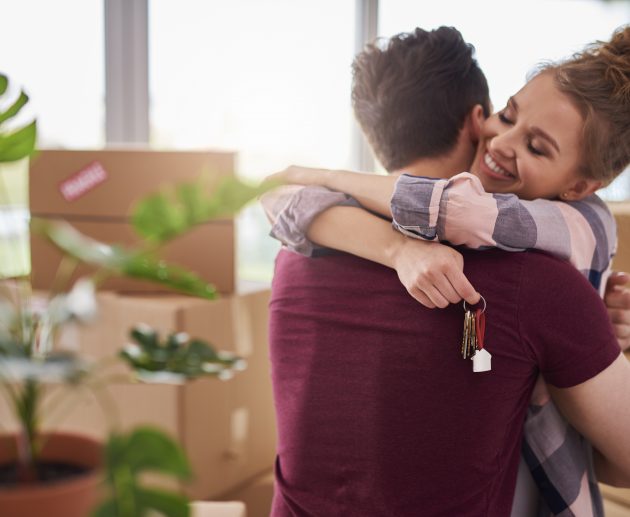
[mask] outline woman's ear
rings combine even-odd
[[[567,201],[575,201],[580,200],[590,195],[603,186],[601,181],[589,179],[579,180],[567,189],[564,190],[560,195],[560,199]]]
[[[471,110],[467,116],[466,124],[467,124],[470,138],[476,145],[481,137],[481,130],[483,126],[484,122],[486,118],[484,114],[484,110],[481,104],[476,104]]]

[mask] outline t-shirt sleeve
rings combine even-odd
[[[532,251],[526,259],[520,286],[518,316],[519,331],[525,353],[531,353],[546,382],[560,388],[570,387],[581,383],[595,376],[611,364],[620,355],[620,349],[602,299],[585,278],[566,262]]]

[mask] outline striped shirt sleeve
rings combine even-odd
[[[515,194],[493,194],[485,192],[479,178],[469,173],[461,173],[448,180],[402,175],[397,182],[391,203],[394,227],[405,235],[426,240],[435,240],[476,249],[495,247],[510,251],[520,251],[535,249],[550,253],[571,263],[602,293],[616,247],[616,227],[614,218],[607,206],[599,197],[592,195],[582,200],[569,202],[538,199],[530,201],[519,199]]]
[[[325,253],[326,248],[317,245],[307,238],[307,232],[310,225],[317,216],[324,211],[334,206],[351,206],[360,207],[358,201],[344,193],[333,191],[321,186],[300,186],[291,185],[280,187],[262,196],[261,203],[269,220],[272,224],[270,235],[292,251],[310,257]]]

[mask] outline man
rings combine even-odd
[[[489,312],[488,333],[505,347],[496,351],[492,374],[480,381],[442,344],[460,341],[463,312],[458,305],[437,313],[422,309],[405,295],[392,272],[346,255],[310,261],[282,251],[278,258],[271,309],[272,364],[279,426],[278,485],[273,514],[356,515],[505,515],[511,504],[524,410],[531,389],[533,373],[538,366],[559,386],[572,386],[604,373],[613,360],[614,379],[624,372],[618,360],[593,289],[587,296],[583,280],[552,259],[534,254],[517,258],[498,252],[480,254],[465,252],[468,277],[494,302]],[[464,98],[467,103],[451,136],[438,137],[430,148],[412,153],[421,135],[399,121],[409,118],[440,125],[440,119],[420,113],[437,109],[443,119],[447,106],[430,97],[448,97],[449,84],[467,84],[458,77],[430,73],[433,83],[418,96],[419,113],[397,112],[389,129],[385,118],[361,119],[361,99],[368,98],[370,108],[391,88],[358,93],[357,71],[361,64],[361,55],[355,63],[354,104],[363,127],[379,128],[368,136],[382,162],[390,169],[431,163],[435,171],[470,161],[473,121],[469,116],[473,104],[487,104],[487,86],[484,98],[472,100],[458,91],[451,99]],[[391,45],[424,50],[423,67],[459,68],[457,49],[469,55],[466,70],[480,72],[469,49],[455,30],[443,28],[430,34],[419,30],[412,36],[400,37]],[[565,277],[586,299],[586,308],[593,311],[602,346],[583,347],[584,329],[574,336],[570,311],[554,309],[563,300],[549,291],[548,272]],[[543,328],[563,328],[569,341],[554,337],[533,331],[540,314],[533,287],[554,307],[552,321],[541,322]],[[405,157],[403,162],[388,161],[387,153],[393,146],[378,146],[379,139],[394,142],[396,128],[405,128],[398,136],[410,135],[411,152],[407,155],[403,146],[391,155]],[[573,375],[561,355],[577,360],[595,354],[598,360],[587,362],[592,369]],[[584,398],[574,396],[575,387],[558,396],[582,409]],[[409,83],[397,82],[402,92],[411,95],[421,78],[415,77]],[[367,228],[366,232],[391,231],[387,223]],[[515,307],[523,315],[520,323],[509,316]],[[378,60],[366,52],[364,65]],[[397,54],[389,50],[381,52],[385,60]],[[522,324],[525,340],[514,330]],[[445,85],[434,85],[440,76]]]

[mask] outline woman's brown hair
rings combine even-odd
[[[610,40],[606,42],[598,41],[589,45],[581,52],[574,55],[567,61],[542,67],[541,73],[553,73],[559,89],[571,98],[581,112],[585,120],[583,135],[582,173],[584,177],[599,180],[607,185],[630,164],[630,26],[624,26],[617,29]]]

